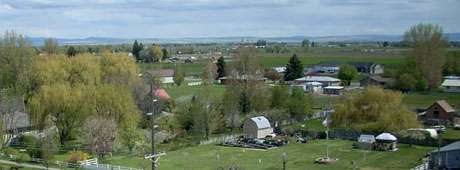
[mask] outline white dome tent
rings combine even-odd
[[[398,149],[396,143],[397,145],[397,138],[393,135],[389,133],[382,133],[375,138],[377,142],[377,147],[375,147],[379,150],[386,151],[397,151]]]

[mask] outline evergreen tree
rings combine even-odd
[[[302,42],[302,47],[307,47],[311,44],[310,43],[308,39],[304,39]]]
[[[218,79],[225,76],[225,61],[223,57],[220,57],[218,60],[216,66],[217,64],[217,79]]]
[[[250,100],[248,94],[244,90],[241,94],[239,104],[241,113],[249,113],[251,110]]]
[[[164,60],[168,58],[169,58],[169,53],[167,49],[165,48],[162,49],[163,56],[162,60]]]
[[[132,53],[134,57],[135,57],[137,61],[141,60],[140,57],[140,52],[143,48],[142,42],[140,45],[136,39],[135,41],[132,48]]]
[[[174,71],[174,75],[173,80],[176,85],[179,86],[183,83],[185,75],[185,73],[183,71],[181,66],[179,65],[178,67],[177,65]]]
[[[70,46],[67,50],[66,54],[67,54],[68,57],[71,57],[76,56],[77,52],[77,50],[72,46]]]
[[[286,67],[286,71],[284,76],[284,80],[287,81],[291,81],[304,76],[302,63],[301,62],[295,53],[290,59],[289,62]]]

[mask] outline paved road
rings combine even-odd
[[[54,168],[47,168],[43,166],[31,164],[23,163],[17,163],[12,161],[4,160],[0,160],[0,163],[5,164],[13,165],[18,166],[26,167],[28,168],[43,169],[55,170],[59,170],[60,169]]]

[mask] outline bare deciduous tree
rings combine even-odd
[[[114,143],[117,133],[117,124],[114,119],[98,116],[93,116],[88,118],[83,128],[85,135],[86,141],[90,150],[95,153],[97,153],[99,157],[103,158],[107,154],[112,152]]]

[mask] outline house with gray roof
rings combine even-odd
[[[460,141],[456,141],[458,142],[455,142],[440,148],[439,150],[437,149],[430,152],[429,160],[428,165],[429,165],[429,169],[460,169]]]

